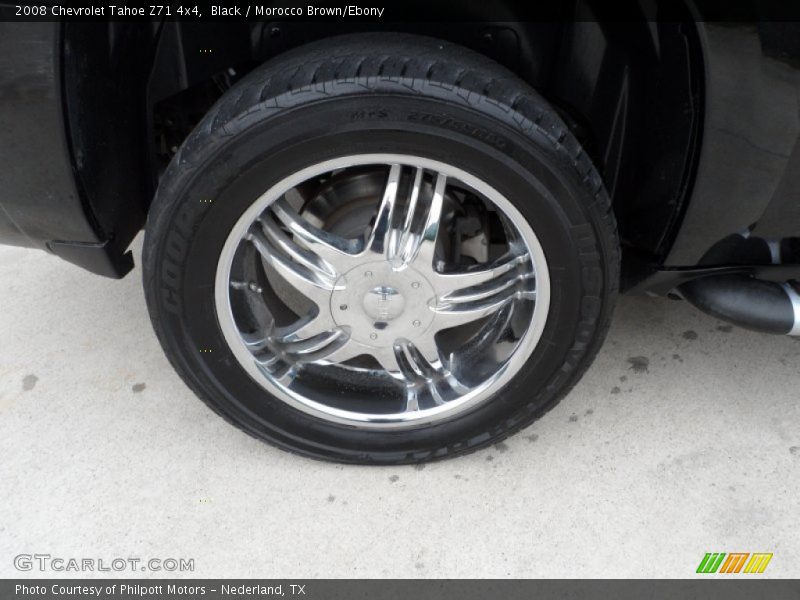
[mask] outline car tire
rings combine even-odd
[[[143,254],[145,294],[152,323],[169,360],[186,383],[209,407],[242,430],[283,449],[314,458],[361,464],[403,464],[456,456],[496,443],[542,416],[573,386],[594,359],[609,325],[619,280],[619,245],[609,199],[593,163],[555,111],[540,95],[507,69],[470,50],[434,39],[402,34],[361,34],[330,38],[281,54],[253,71],[227,91],[183,143],[162,178],[148,216]],[[449,359],[465,366],[462,376],[478,383],[437,389],[444,362],[386,368],[386,376],[408,375],[412,383],[386,377],[361,377],[367,366],[346,367],[297,358],[310,344],[270,346],[270,360],[287,368],[252,366],[236,341],[239,319],[259,319],[266,295],[278,296],[276,314],[265,317],[277,328],[278,312],[294,304],[268,270],[285,266],[268,250],[251,247],[259,236],[244,219],[264,194],[316,166],[330,169],[291,190],[323,189],[332,197],[358,180],[369,188],[378,179],[399,172],[398,187],[420,185],[430,197],[419,210],[433,211],[437,181],[455,181],[456,188],[442,188],[439,198],[454,221],[440,227],[457,242],[519,249],[533,275],[514,276],[513,287],[532,278],[540,288],[517,288],[502,299],[503,311],[512,303],[525,318],[488,346],[479,346],[467,331],[465,347],[482,349],[478,361],[450,349]],[[335,334],[368,341],[399,314],[411,336],[417,319],[407,307],[413,304],[423,319],[437,319],[454,305],[427,300],[432,317],[407,289],[405,280],[363,294],[363,304]],[[383,412],[383,394],[398,381],[409,418],[364,417],[373,399]],[[436,256],[467,264],[482,261],[433,239]],[[355,165],[352,156],[388,163],[416,156],[417,166]],[[388,316],[371,331],[359,324],[374,317],[367,300]],[[347,280],[345,288],[358,305],[367,284]],[[275,240],[287,241],[293,230],[276,221]],[[333,300],[315,313],[348,309],[347,301]],[[385,342],[401,364],[400,337]],[[446,260],[436,257],[431,278],[438,280]],[[251,282],[234,282],[233,271],[251,273]],[[547,301],[544,314],[537,312],[537,289]],[[295,258],[306,256],[306,246],[290,245]],[[349,418],[349,402],[358,402],[357,418]],[[253,259],[268,272],[253,276]],[[468,225],[478,232],[472,237],[458,233]],[[369,225],[377,231],[381,208]],[[278,199],[260,208],[277,211]],[[411,215],[412,200],[399,201]],[[540,264],[526,251],[535,247]],[[483,364],[490,384],[481,383]],[[479,264],[465,268],[467,273],[482,269]],[[265,334],[260,344],[276,339]],[[289,191],[279,201],[289,203]]]

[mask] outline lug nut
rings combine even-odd
[[[420,283],[415,281],[411,285],[412,288],[416,289],[420,287]]]
[[[365,277],[369,278],[373,276],[373,273],[370,271],[366,271],[364,275]]]
[[[340,310],[344,311],[348,309],[348,305],[346,304],[341,304],[339,308]]]
[[[376,333],[371,333],[370,336],[371,339],[374,340],[378,337]]]
[[[412,324],[413,324],[414,327],[419,327],[421,325],[421,321],[419,320],[414,320]]]

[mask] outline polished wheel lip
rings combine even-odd
[[[300,170],[278,182],[256,199],[240,217],[232,228],[225,242],[217,264],[214,291],[217,320],[226,342],[239,363],[256,383],[273,395],[302,412],[329,422],[365,429],[394,430],[418,428],[450,419],[476,407],[507,384],[526,362],[539,342],[546,323],[550,304],[550,285],[548,265],[541,245],[531,226],[514,205],[487,183],[461,169],[440,161],[407,154],[378,153],[351,155],[324,161]],[[526,247],[535,273],[536,295],[531,322],[512,355],[498,369],[493,376],[463,396],[435,407],[416,411],[387,414],[362,413],[334,407],[304,396],[270,379],[260,370],[237,327],[230,299],[232,265],[237,249],[251,226],[263,212],[287,191],[320,174],[350,167],[379,164],[386,165],[398,164],[442,173],[463,183],[488,199],[514,224]]]

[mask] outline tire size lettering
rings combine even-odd
[[[446,128],[457,132],[466,134],[501,149],[507,146],[507,140],[498,134],[482,128],[453,118],[445,115],[436,115],[428,113],[417,113],[415,112],[408,115],[408,120],[414,122],[418,122],[431,124]]]

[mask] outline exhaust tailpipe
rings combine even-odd
[[[736,325],[753,330],[767,333],[800,336],[800,294],[790,283],[778,283],[756,279],[741,275],[720,275],[693,280],[679,286],[678,290],[685,299],[703,312]]]

